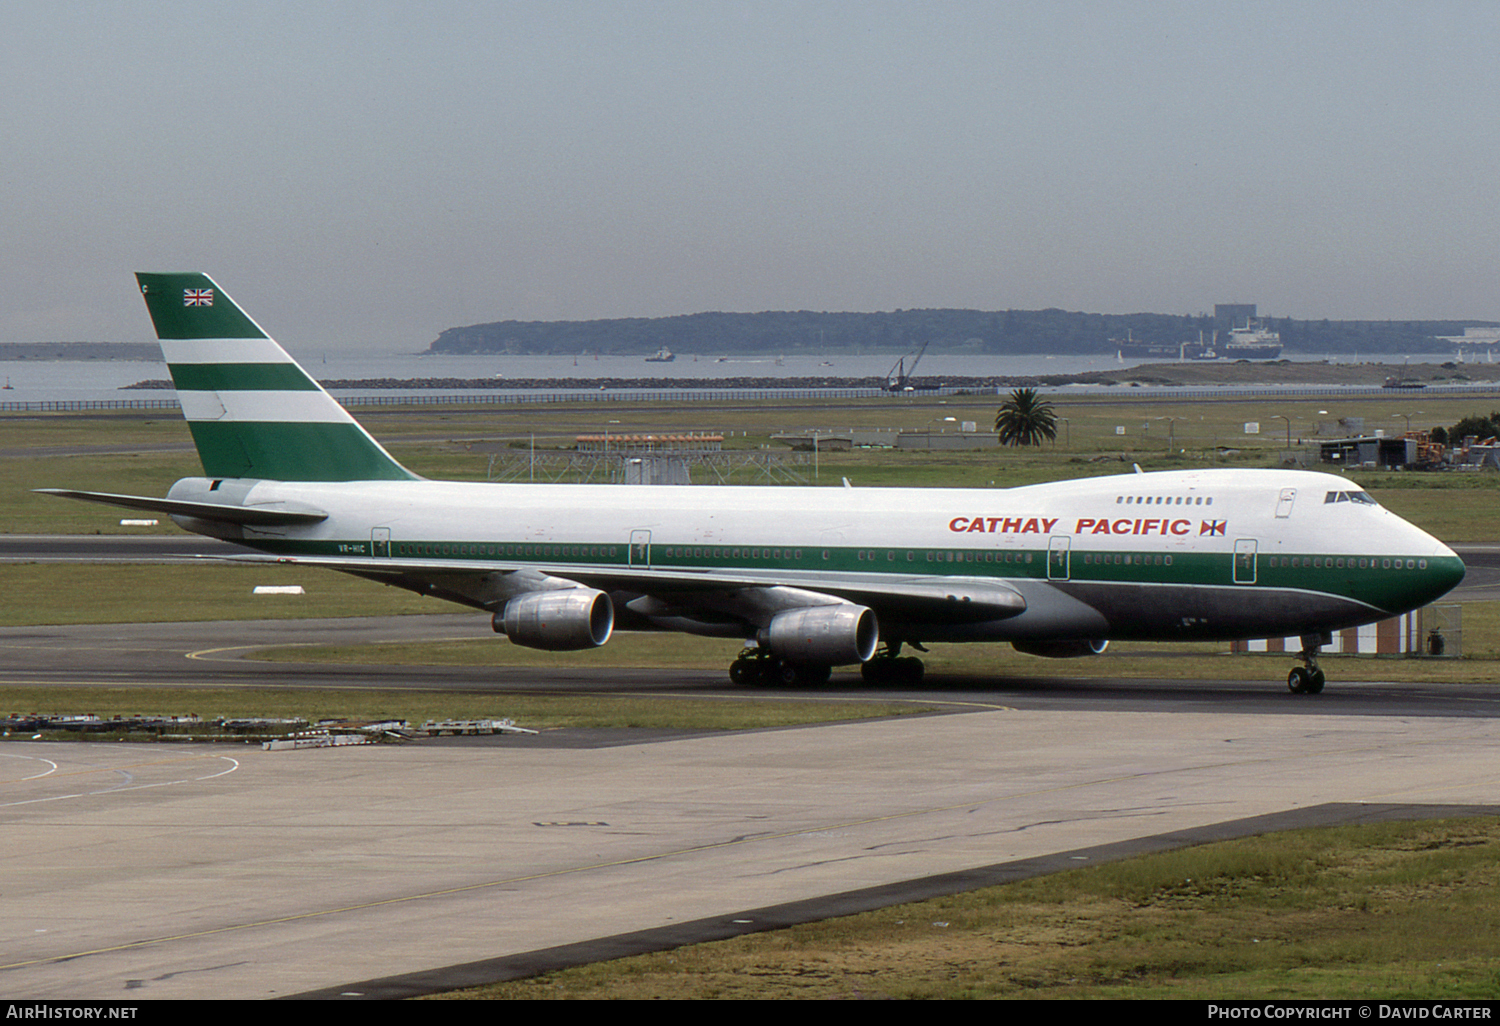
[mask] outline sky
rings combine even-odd
[[[665,316],[705,311],[863,311],[944,307],[1198,314],[1224,302],[1256,302],[1264,315],[1335,319],[1500,318],[1500,81],[1500,4],[1485,2],[1066,0],[802,0],[620,0],[60,2],[7,5],[0,40],[0,238],[0,341],[149,341],[152,333],[130,272],[204,270],[289,349],[420,351],[446,327],[493,321]]]

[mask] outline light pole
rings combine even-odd
[[[606,472],[611,474],[611,480],[613,480],[612,471],[609,465],[608,449],[609,443],[609,425],[613,424],[617,425],[621,422],[618,420],[610,420],[606,422],[604,433],[603,456]]]
[[[942,422],[939,433],[945,433],[947,424],[958,422],[955,416],[931,417],[924,427],[927,438],[927,447],[930,451],[932,447],[931,436],[931,429],[933,424]]]
[[[1173,416],[1162,416],[1155,419],[1166,419],[1169,423],[1169,438],[1167,447],[1168,451],[1175,447],[1175,420],[1179,418]]]
[[[1286,423],[1286,447],[1288,452],[1291,452],[1290,418],[1283,415],[1269,415],[1274,419],[1283,419]]]

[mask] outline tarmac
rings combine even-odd
[[[383,996],[439,989],[541,959],[540,952],[661,931],[695,937],[766,909],[841,907],[837,896],[958,873],[1049,857],[1082,866],[1108,847],[1215,829],[1254,817],[1340,818],[1395,805],[1464,811],[1500,803],[1500,752],[1491,716],[1259,715],[1251,712],[1000,709],[971,713],[582,747],[541,747],[495,741],[272,752],[251,748],[16,742],[0,745],[0,815],[7,914],[0,921],[0,989],[17,999],[271,998],[293,996]]]

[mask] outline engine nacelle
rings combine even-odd
[[[873,611],[863,606],[845,604],[796,608],[777,613],[757,638],[778,657],[789,662],[832,666],[866,662],[873,656],[879,640],[878,622]]]
[[[1012,641],[1013,648],[1021,653],[1050,658],[1071,658],[1101,654],[1107,649],[1108,639],[1077,639],[1060,641]]]
[[[572,651],[602,646],[611,637],[614,621],[613,603],[605,592],[592,589],[577,588],[531,592],[512,599],[492,619],[492,629],[509,637],[512,642],[523,646],[553,651]]]

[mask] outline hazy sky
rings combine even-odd
[[[204,270],[294,349],[423,349],[442,328],[484,321],[669,315],[710,310],[887,310],[922,306],[1198,313],[1218,302],[1259,302],[1262,313],[1312,318],[1500,318],[1500,3],[1483,2],[940,2],[591,0],[587,2],[63,2],[7,5],[0,38],[1,341],[142,340],[152,337],[131,271]]]

